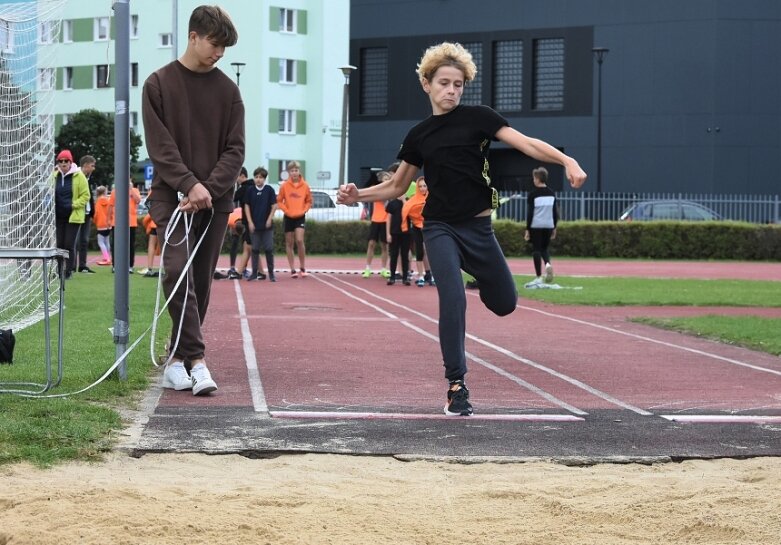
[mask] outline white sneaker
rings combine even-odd
[[[210,393],[218,389],[216,384],[212,378],[209,371],[205,365],[201,363],[193,367],[191,371],[191,386],[193,391],[193,395],[202,395]]]
[[[545,275],[544,279],[545,283],[550,283],[552,282],[554,277],[553,273],[553,269],[551,263],[546,263],[545,268]]]
[[[543,278],[541,277],[536,277],[535,279],[525,284],[524,287],[527,289],[533,289],[541,287],[543,284]]]
[[[186,370],[183,362],[178,361],[167,364],[165,367],[163,375],[162,387],[173,389],[178,391],[191,389],[193,386],[193,382]]]

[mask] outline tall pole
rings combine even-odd
[[[595,47],[591,49],[595,56],[598,66],[598,113],[597,136],[597,193],[602,191],[601,167],[602,161],[602,66],[605,55],[609,52],[609,48],[599,47]]]
[[[357,68],[351,65],[347,65],[339,68],[342,72],[345,78],[343,89],[342,118],[341,125],[340,158],[338,185],[342,185],[346,184],[345,174],[346,160],[346,147],[347,131],[349,107],[349,93],[350,73]]]
[[[127,380],[126,361],[121,356],[125,353],[129,338],[129,177],[129,73],[130,69],[129,56],[129,0],[116,0],[113,7],[116,21],[115,56],[116,75],[115,86],[114,151],[114,189],[117,193],[115,219],[115,233],[114,272],[115,312],[113,333],[117,360],[122,359],[115,372],[121,381]]]
[[[240,86],[240,74],[242,70],[246,65],[246,63],[242,62],[232,62],[231,65],[234,69],[236,76],[236,83],[239,88]]]

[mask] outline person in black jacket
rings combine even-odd
[[[96,159],[90,155],[85,155],[80,160],[80,167],[88,182],[90,195],[89,201],[85,210],[85,218],[84,222],[81,226],[76,239],[77,267],[78,272],[87,273],[94,273],[94,271],[88,267],[87,254],[91,228],[91,224],[94,213],[95,206],[94,195],[95,187],[90,180],[91,175],[94,171],[96,167]]]

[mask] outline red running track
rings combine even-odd
[[[440,415],[445,387],[437,339],[437,298],[435,288],[397,285],[388,287],[381,278],[320,272],[302,280],[279,272],[277,282],[215,281],[210,312],[205,325],[210,367],[221,389],[209,398],[195,398],[188,392],[165,391],[159,405],[172,407],[191,406],[253,407],[282,416],[291,411]],[[557,414],[580,417],[592,411],[615,409],[645,415],[739,415],[781,417],[781,358],[627,322],[626,316],[659,313],[661,309],[568,307],[519,300],[517,312],[502,319],[485,310],[474,292],[469,292],[468,320],[469,384],[477,414]],[[558,275],[597,274],[632,275],[626,271],[646,272],[645,276],[685,276],[696,268],[698,277],[781,279],[781,264],[728,264],[727,272],[718,272],[719,263],[615,262],[562,260],[557,263]],[[311,270],[360,270],[364,261],[311,258]],[[531,265],[523,260],[510,264],[514,271]],[[662,309],[667,316],[678,310],[691,313],[697,309]],[[779,309],[770,309],[765,315],[781,316]],[[255,368],[260,380],[251,380]]]

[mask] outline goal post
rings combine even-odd
[[[54,191],[50,177],[54,167],[54,94],[56,87],[56,56],[60,40],[61,20],[66,0],[40,0],[9,2],[0,0],[0,251],[0,329],[21,330],[44,319],[61,308],[61,292],[56,267],[46,260],[57,258],[54,223]],[[0,375],[0,392],[3,383]]]

